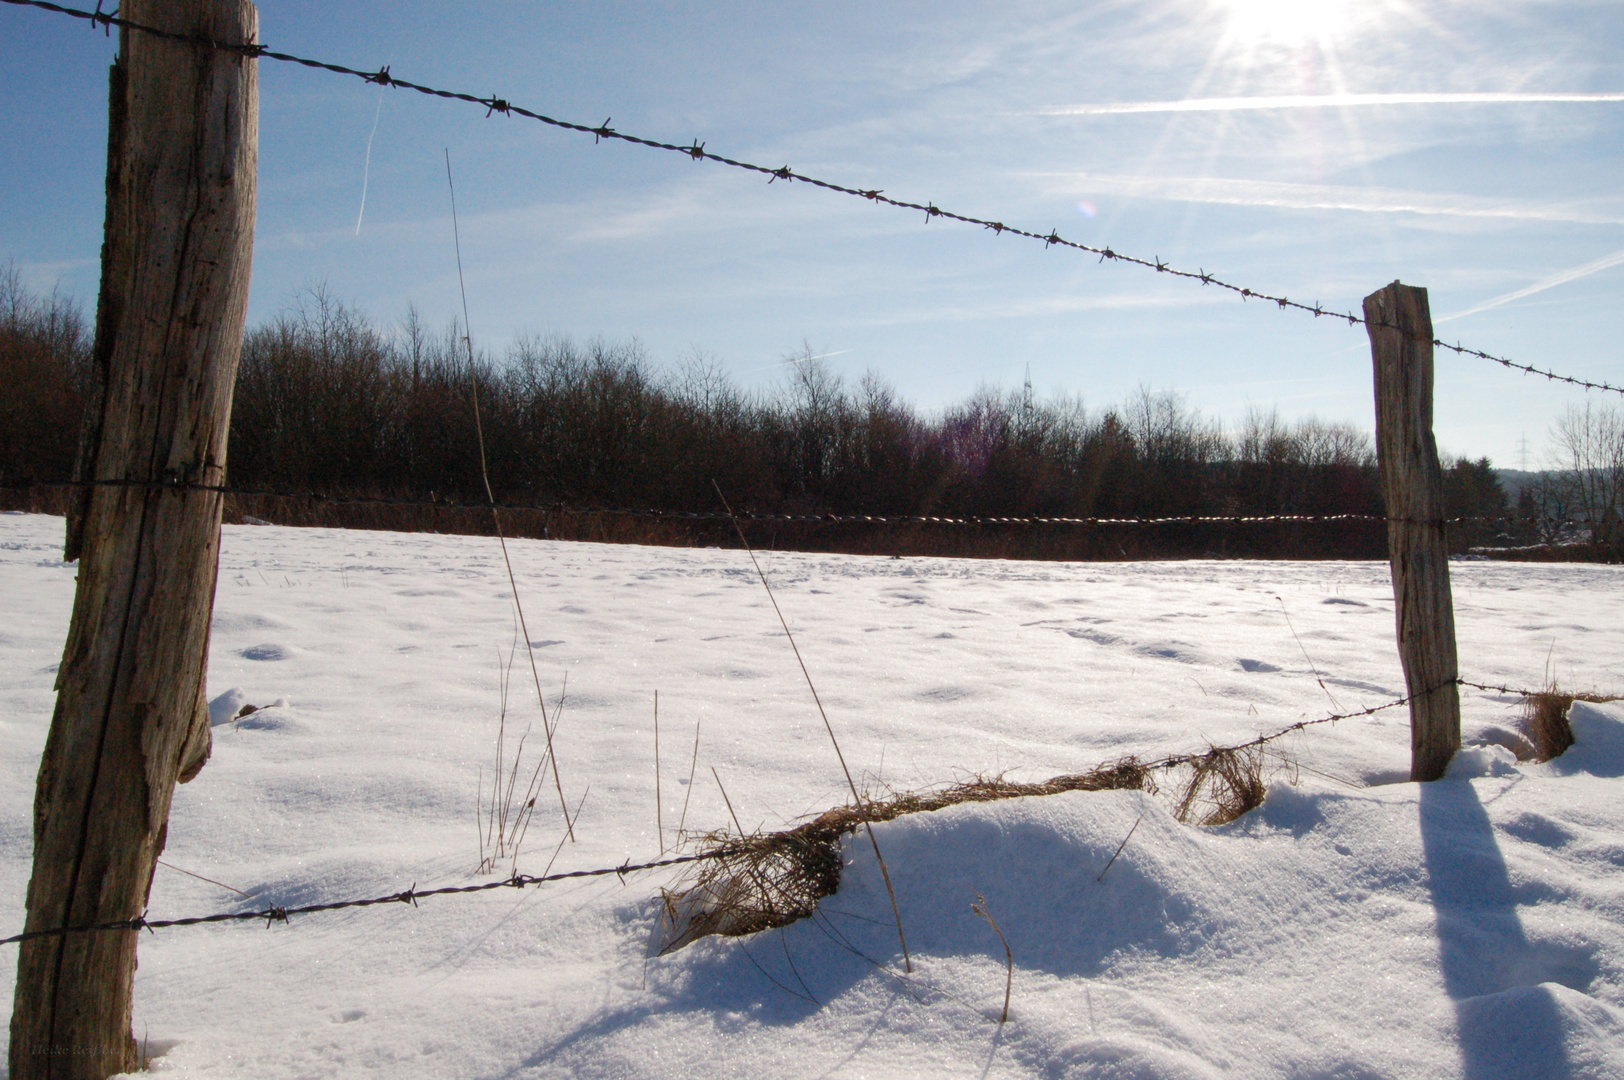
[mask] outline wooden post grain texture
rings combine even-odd
[[[1412,732],[1412,781],[1440,779],[1461,742],[1456,639],[1443,518],[1442,477],[1432,426],[1433,380],[1433,332],[1426,290],[1395,282],[1364,299],[1364,312],[1373,355],[1377,452],[1388,521],[1389,554],[1394,591],[1398,646],[1409,696]]]
[[[27,894],[26,930],[35,932],[141,916],[165,839],[173,787],[197,774],[210,750],[204,678],[219,547],[220,495],[156,484],[222,484],[233,387],[245,319],[255,213],[258,105],[256,61],[201,43],[173,41],[125,30],[112,75],[106,220],[94,355],[101,381],[99,403],[80,454],[80,478],[132,483],[89,487],[70,515],[67,555],[79,560],[75,603],[57,683],[58,698],[36,785],[34,864]],[[39,937],[21,943],[9,1050],[10,1080],[96,1080],[141,1066],[130,1019],[138,931],[122,930]],[[133,21],[221,43],[250,44],[257,35],[257,10],[245,0],[124,0],[119,13]]]

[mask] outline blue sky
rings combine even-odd
[[[1099,3],[566,4],[278,2],[261,3],[261,38],[269,47],[520,103],[537,111],[709,150],[1217,274],[1240,284],[1345,311],[1394,278],[1428,287],[1440,336],[1521,361],[1615,383],[1624,373],[1624,4],[1613,2],[1418,3],[1407,0],[1140,0]],[[473,334],[493,352],[523,332],[640,340],[659,364],[703,352],[752,386],[784,378],[784,356],[808,345],[853,379],[872,369],[926,409],[959,399],[984,382],[1072,393],[1103,409],[1141,385],[1183,392],[1190,404],[1233,423],[1251,406],[1371,425],[1369,349],[1362,329],[1283,311],[1081,254],[664,154],[284,64],[262,62],[260,207],[249,320],[269,318],[317,281],[379,320],[395,321],[412,302],[435,324],[460,313],[443,153],[454,163]],[[102,216],[106,75],[116,44],[77,20],[0,6],[0,254],[38,287],[94,298]],[[1516,466],[1523,435],[1537,466],[1550,422],[1582,392],[1440,352],[1436,420],[1441,448]]]

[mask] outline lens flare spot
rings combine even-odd
[[[1082,200],[1077,203],[1077,208],[1080,213],[1087,218],[1092,219],[1096,217],[1098,211],[1096,205],[1087,200]]]
[[[1352,5],[1348,0],[1216,0],[1216,5],[1227,17],[1229,34],[1239,41],[1254,43],[1272,41],[1287,45],[1316,40],[1323,42],[1335,36],[1346,25]]]

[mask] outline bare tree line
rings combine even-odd
[[[75,303],[55,292],[41,298],[26,289],[16,268],[0,266],[0,481],[11,483],[66,479],[72,475],[81,420],[94,387],[87,322]]]
[[[1533,522],[1540,541],[1548,543],[1577,539],[1617,551],[1624,543],[1624,411],[1587,402],[1583,406],[1570,405],[1552,426],[1548,459],[1551,467],[1519,496],[1518,514]]]
[[[1307,419],[1288,424],[1271,411],[1253,410],[1233,433],[1184,405],[1177,394],[1142,390],[1121,405],[1094,413],[1077,399],[987,386],[935,415],[923,415],[872,372],[851,383],[807,350],[784,359],[785,379],[768,392],[746,392],[715,361],[696,355],[664,371],[651,363],[639,344],[522,336],[499,358],[479,354],[470,369],[457,325],[433,332],[412,309],[393,331],[378,326],[318,289],[247,336],[238,383],[231,458],[232,481],[248,487],[479,497],[471,388],[477,388],[493,486],[504,500],[691,510],[715,508],[713,478],[737,504],[763,512],[980,516],[1162,516],[1192,514],[1380,513],[1370,437],[1348,426]]]
[[[737,506],[760,512],[895,515],[1125,517],[1383,513],[1370,436],[1348,424],[1282,419],[1273,409],[1252,409],[1231,429],[1185,405],[1177,393],[1141,389],[1117,406],[1090,410],[1080,398],[987,386],[933,414],[920,413],[875,373],[850,382],[806,349],[784,360],[785,377],[770,391],[746,391],[715,361],[699,355],[662,369],[636,343],[521,336],[500,356],[477,354],[471,367],[457,324],[432,330],[413,308],[394,327],[377,324],[318,286],[247,334],[236,391],[228,476],[234,486],[275,490],[475,500],[482,498],[472,404],[477,390],[493,488],[503,502],[716,510],[714,480]],[[69,301],[29,294],[14,269],[0,273],[0,350],[8,388],[0,433],[0,478],[10,483],[64,479],[71,474],[80,413],[92,387],[85,320]],[[1164,552],[1381,556],[1383,529],[1348,527],[1242,536],[1156,534]],[[1494,515],[1508,510],[1490,464],[1486,460],[1450,462],[1448,512],[1453,516]],[[1573,469],[1581,478],[1564,504],[1596,512],[1589,519],[1616,530],[1620,471]],[[1600,409],[1558,431],[1572,432],[1579,461],[1618,418]],[[1500,536],[1494,526],[1460,533],[1460,545]]]

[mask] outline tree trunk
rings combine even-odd
[[[34,868],[27,895],[28,932],[136,918],[144,912],[156,859],[163,849],[173,786],[194,776],[210,750],[204,678],[219,543],[220,495],[154,484],[219,484],[223,481],[232,391],[244,327],[255,211],[257,120],[257,63],[236,53],[125,30],[112,76],[103,273],[94,354],[101,381],[99,406],[80,454],[80,477],[96,481],[70,514],[67,556],[80,558],[75,605],[57,683],[58,699],[36,786]],[[103,1078],[141,1065],[130,1028],[137,931],[123,930],[50,935],[21,943],[9,1053],[11,1080]],[[246,0],[125,0],[120,13],[132,21],[234,45],[255,41],[258,11]]]
[[[1409,696],[1412,728],[1412,781],[1440,779],[1461,743],[1456,641],[1443,518],[1441,473],[1432,426],[1433,370],[1433,332],[1426,290],[1395,282],[1364,299],[1364,311],[1373,354],[1378,458],[1388,519],[1388,537],[1399,650]]]

